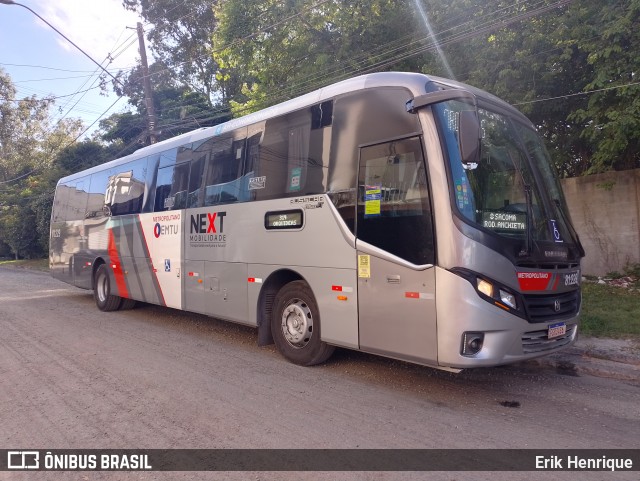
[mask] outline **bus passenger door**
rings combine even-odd
[[[434,237],[426,169],[420,137],[412,137],[361,148],[360,152],[358,205],[356,225],[358,260],[359,341],[361,349],[395,358],[430,364],[437,364],[436,316],[435,301]]]

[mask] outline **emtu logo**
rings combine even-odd
[[[191,216],[191,224],[190,233],[203,234],[215,234],[224,232],[224,217],[226,216],[226,212],[215,212],[213,213],[205,213]],[[218,226],[216,229],[216,222]]]
[[[159,238],[162,235],[174,235],[179,233],[179,225],[175,224],[164,225],[157,222],[154,227],[154,234],[155,238]]]

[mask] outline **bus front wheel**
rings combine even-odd
[[[334,351],[334,347],[328,345],[320,340],[320,317],[316,302],[312,292],[307,283],[303,281],[293,281],[282,287],[276,296],[272,312],[271,327],[273,338],[277,348],[283,356],[295,364],[309,366],[321,363],[328,359]]]
[[[98,308],[103,311],[114,311],[119,309],[122,301],[122,299],[118,296],[111,294],[110,278],[109,277],[106,265],[102,263],[96,271],[94,281],[94,297]]]

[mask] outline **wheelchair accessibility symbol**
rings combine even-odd
[[[561,237],[561,235],[557,227],[556,220],[550,220],[550,225],[552,232],[554,240],[554,241],[558,243],[562,243],[563,241]]]
[[[164,262],[165,268],[165,272],[171,272],[171,264],[170,259],[165,259]]]

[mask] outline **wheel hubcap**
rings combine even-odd
[[[107,297],[106,292],[107,288],[106,287],[106,276],[102,275],[100,275],[97,280],[96,284],[96,289],[98,297],[100,301],[101,302],[105,302]]]
[[[311,311],[306,303],[298,299],[294,299],[284,310],[282,315],[281,324],[282,332],[285,338],[290,345],[296,348],[304,348],[310,341],[312,336],[313,326],[313,320]]]

